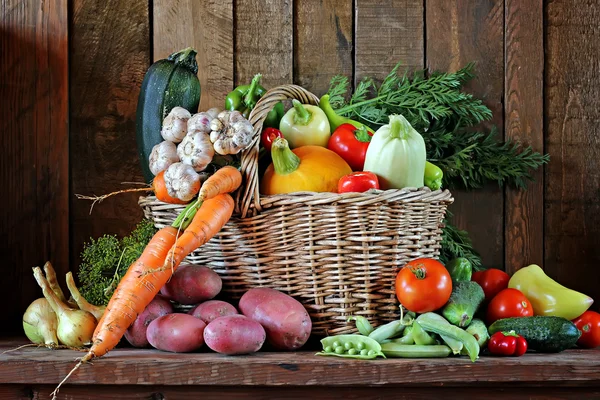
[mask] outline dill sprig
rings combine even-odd
[[[465,83],[474,78],[474,62],[453,73],[421,71],[399,75],[399,62],[379,85],[370,77],[363,78],[357,85],[353,93],[349,94],[350,85],[348,78],[338,75],[332,78],[328,92],[331,104],[338,114],[357,120],[375,129],[388,123],[390,114],[403,114],[414,128],[421,132],[426,144],[428,160],[440,167],[444,173],[444,186],[478,190],[490,181],[503,185],[509,184],[524,190],[528,182],[533,180],[531,172],[549,161],[549,155],[543,155],[512,141],[499,142],[496,128],[474,130],[474,126],[492,118],[492,112],[481,100],[462,90]],[[473,247],[467,232],[455,228],[447,218],[443,232],[441,259],[447,261],[455,257],[466,257],[476,269],[481,267],[481,259]]]
[[[82,261],[79,267],[78,278],[81,285],[80,290],[84,298],[89,302],[96,305],[106,305],[118,283],[132,263],[139,258],[145,247],[156,231],[151,221],[143,219],[129,235],[119,240],[116,235],[104,235],[85,244],[81,256]]]

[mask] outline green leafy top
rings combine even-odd
[[[91,239],[89,243],[85,244],[81,256],[82,261],[79,267],[78,278],[81,285],[80,290],[84,298],[89,302],[96,305],[106,305],[118,283],[125,274],[130,265],[137,260],[156,231],[151,221],[144,219],[137,226],[130,235],[119,240],[115,235],[105,235],[96,239]]]

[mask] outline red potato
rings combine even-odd
[[[199,318],[208,324],[217,318],[230,315],[235,315],[239,313],[234,306],[226,302],[218,300],[211,300],[200,304],[188,313],[195,317]]]
[[[173,313],[173,308],[171,302],[162,296],[157,295],[142,312],[138,316],[131,326],[127,330],[124,335],[126,339],[132,346],[141,348],[150,346],[146,334],[148,325],[157,318],[165,315]]]
[[[154,348],[165,351],[181,353],[194,351],[200,348],[204,344],[204,340],[203,336],[206,324],[201,320],[188,314],[175,313],[160,317],[151,322],[147,331],[147,338],[149,342]]]
[[[295,350],[303,346],[309,338],[312,327],[312,323],[306,310],[302,304],[290,296],[276,290],[268,288],[255,288],[248,291],[240,298],[239,307],[242,314],[260,323],[266,330],[268,342],[277,349],[286,350]]]
[[[266,333],[261,324],[242,315],[230,315],[228,316],[220,317],[209,323],[204,331],[204,340],[209,348],[219,353],[230,355],[235,355],[252,353],[260,350],[266,338]]]
[[[184,305],[190,305],[197,304],[215,297],[221,291],[222,285],[221,279],[218,274],[211,269],[205,266],[193,265],[184,265],[179,268],[161,290],[161,294],[172,300]]]

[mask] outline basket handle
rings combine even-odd
[[[241,171],[245,184],[237,192],[235,201],[236,205],[236,213],[244,217],[257,213],[261,211],[259,188],[258,165],[261,131],[264,121],[268,114],[279,101],[284,101],[290,99],[295,99],[305,104],[318,105],[319,99],[316,95],[297,85],[288,84],[276,87],[267,91],[256,104],[249,116],[249,120],[253,127],[253,139],[249,147],[241,153]]]

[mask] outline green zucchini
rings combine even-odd
[[[535,316],[531,317],[524,317],[500,319],[495,322],[488,328],[490,336],[499,331],[507,332],[513,330],[518,334],[524,337],[528,344],[528,348],[540,352],[553,353],[560,352],[569,348],[574,347],[581,334],[573,322],[561,317],[549,316]]]
[[[149,157],[153,147],[163,140],[161,134],[162,122],[172,108],[179,106],[184,108],[194,115],[198,110],[201,93],[200,83],[197,76],[198,68],[195,50],[188,48],[172,54],[166,59],[159,60],[152,64],[146,73],[142,83],[137,105],[136,118],[136,137],[138,152],[144,177],[148,183],[154,178],[149,168]]]

